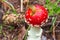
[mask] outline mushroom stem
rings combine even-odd
[[[29,31],[28,30],[28,35],[27,40],[41,40],[43,30],[41,29],[43,28],[35,27],[31,27]]]

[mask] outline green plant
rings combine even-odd
[[[57,1],[53,3],[49,0],[46,0],[46,4],[44,6],[48,9],[49,13],[49,16],[53,15],[58,14],[60,13],[60,6],[59,8],[58,4],[60,1],[60,0],[57,0]]]
[[[57,17],[53,17],[52,20],[52,24],[50,28],[50,32],[54,31],[53,30],[53,28],[55,25]]]
[[[13,14],[14,14],[18,15],[13,5],[6,0],[3,0],[1,1],[7,3],[8,7],[9,5],[11,9]],[[8,9],[6,13],[9,13],[9,11]]]
[[[50,16],[52,16],[56,14],[58,15],[60,12],[60,6],[59,8],[58,4],[60,1],[60,0],[56,0],[56,2],[52,3],[51,0],[46,0],[46,4],[44,6],[48,9],[49,15]],[[52,17],[52,24],[50,28],[50,32],[52,32],[56,22],[57,17]]]

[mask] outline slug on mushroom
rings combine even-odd
[[[29,38],[28,36],[27,40],[41,40],[42,33],[43,31],[41,27],[42,23],[45,23],[48,17],[48,11],[42,6],[38,4],[34,4],[36,5],[30,5],[27,10],[25,16],[25,18],[28,23],[28,24],[32,24],[32,26],[28,32]]]

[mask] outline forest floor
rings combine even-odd
[[[26,34],[26,30],[28,27],[28,23],[27,25],[24,21],[24,23],[22,22],[18,25],[20,26],[14,25],[11,26],[11,27],[7,25],[5,25],[2,27],[0,27],[0,31],[1,30],[0,33],[0,40],[23,40],[24,38],[25,32]],[[51,16],[48,18],[48,22],[44,25],[42,27],[43,31],[44,29],[43,36],[44,36],[48,39],[46,40],[60,40],[60,15],[53,15],[55,16]],[[23,13],[22,15],[20,11],[21,7],[20,9],[20,0],[8,0],[9,3],[10,1],[11,5],[12,3],[15,8],[18,14],[21,14],[21,20],[22,19],[24,18],[22,17],[24,14],[24,12]],[[0,6],[1,4],[0,9],[0,19],[2,19],[2,17],[5,12],[6,10],[7,12],[7,7],[3,7],[3,9],[1,6],[4,6],[2,4],[4,3],[0,3]],[[52,23],[52,19],[53,17],[57,17],[57,19],[55,24],[53,28],[53,32],[50,32],[49,29],[51,27]],[[45,3],[45,1],[43,0],[39,2],[41,3],[39,4],[44,5]],[[26,9],[26,5],[28,4],[24,3],[24,10],[25,12]],[[29,2],[31,2],[32,5],[33,1],[37,2],[34,0],[33,0]],[[0,25],[2,22],[2,20],[0,20]],[[56,2],[54,0],[51,2]],[[1,28],[2,28],[3,29],[1,29]]]

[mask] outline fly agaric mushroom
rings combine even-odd
[[[47,17],[48,17],[48,13],[46,9],[42,6],[35,4],[37,5],[32,5],[28,7],[30,8],[27,9],[25,17],[27,22],[28,22],[33,25],[41,25],[42,22],[46,21]]]
[[[26,21],[30,24],[32,24],[32,26],[28,32],[29,38],[28,36],[27,40],[41,40],[42,33],[43,31],[41,27],[39,26],[43,24],[41,23],[45,23],[48,17],[48,11],[42,6],[38,4],[34,4],[36,5],[30,5],[27,10],[25,16]],[[38,27],[37,28],[37,26],[38,26]]]

